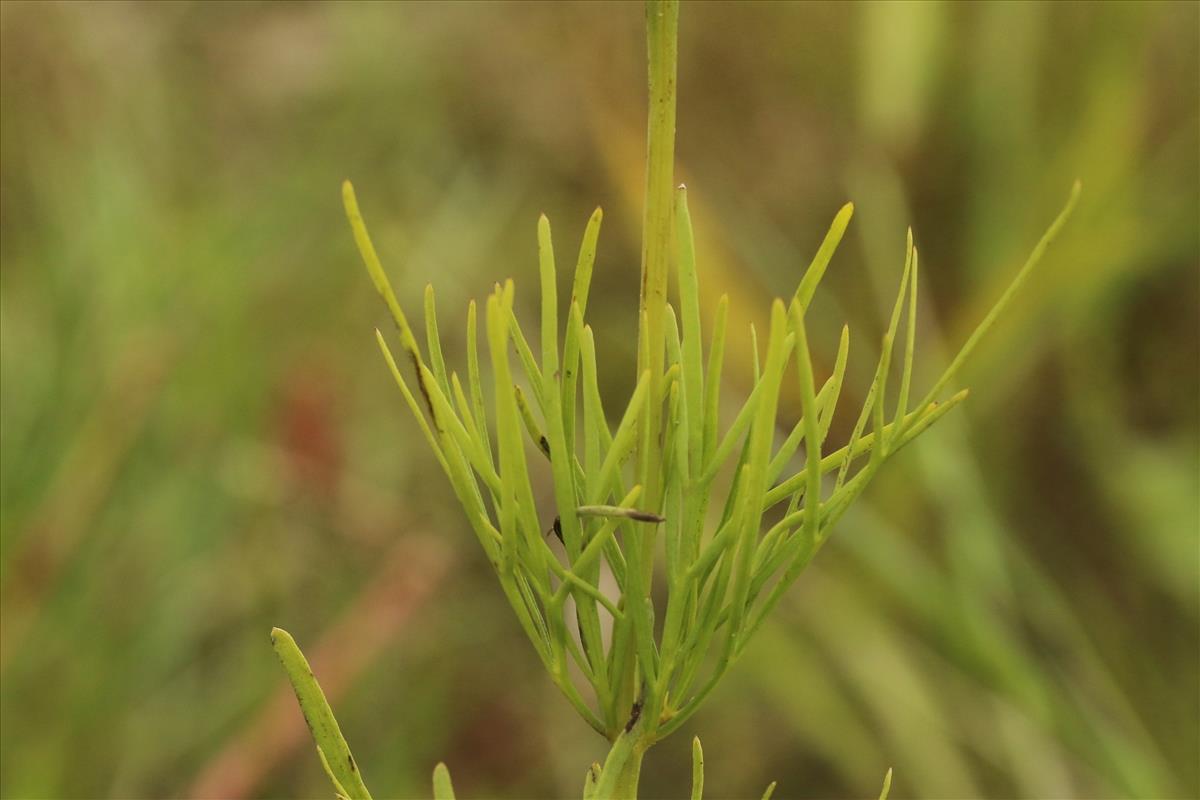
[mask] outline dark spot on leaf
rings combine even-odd
[[[626,733],[629,733],[639,720],[641,714],[643,702],[640,699],[633,704],[630,717],[624,729]]]
[[[561,518],[557,515],[554,519],[551,529],[547,531],[547,535],[551,532],[555,534],[559,541],[565,545],[561,525]]]
[[[428,389],[425,384],[420,365],[419,355],[412,350],[408,350],[409,354],[412,361],[419,389],[424,399],[432,420],[437,426],[437,419]]]

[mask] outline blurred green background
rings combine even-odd
[[[17,797],[328,797],[328,788],[266,636],[272,624],[289,628],[310,654],[377,798],[425,796],[435,761],[448,761],[461,797],[577,795],[585,767],[605,750],[546,680],[379,356],[371,330],[385,321],[341,214],[339,180],[350,176],[402,301],[415,314],[427,280],[437,287],[449,361],[462,362],[465,302],[513,275],[527,319],[536,311],[535,217],[549,213],[563,252],[572,253],[594,206],[606,209],[590,311],[612,409],[633,383],[645,114],[643,15],[639,4],[3,3],[0,9],[2,99],[0,197],[0,470],[0,796]],[[1081,177],[1084,199],[1065,234],[963,376],[972,400],[887,468],[700,716],[647,758],[645,797],[685,796],[691,734],[704,738],[710,798],[755,796],[777,778],[779,797],[874,796],[889,765],[897,798],[1179,798],[1200,796],[1200,508],[1200,65],[1197,3],[687,4],[682,15],[677,176],[690,185],[707,310],[727,291],[733,303],[728,409],[750,381],[747,322],[764,319],[770,297],[789,294],[841,202],[855,200],[857,215],[811,312],[814,346],[830,364],[842,322],[853,328],[847,403],[861,402],[910,223],[923,258],[919,372],[925,382],[992,302]],[[789,428],[799,408],[793,397],[780,413]],[[831,438],[844,439],[852,420],[840,416]]]

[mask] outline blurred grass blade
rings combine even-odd
[[[702,800],[704,784],[704,760],[703,751],[699,737],[697,736],[693,738],[692,749],[692,787],[690,796],[691,800]]]
[[[886,772],[881,791],[879,796],[879,800],[888,800],[888,795],[889,797],[892,782],[893,772],[892,768],[889,768]]]
[[[319,753],[334,781],[336,790],[343,793],[351,800],[370,800],[371,796],[364,783],[359,770],[325,697],[307,661],[290,634],[278,627],[271,630],[272,644],[288,676]]]

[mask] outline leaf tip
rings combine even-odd
[[[890,766],[885,775],[881,792],[879,796],[880,800],[887,800],[890,792],[893,774],[893,770]]]
[[[358,214],[358,209],[355,192],[353,185],[349,179],[344,179],[341,186],[342,196],[344,208],[348,216],[354,216]]]

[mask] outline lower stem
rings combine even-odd
[[[637,800],[641,766],[645,750],[637,746],[630,754],[619,775],[612,796],[613,800]]]

